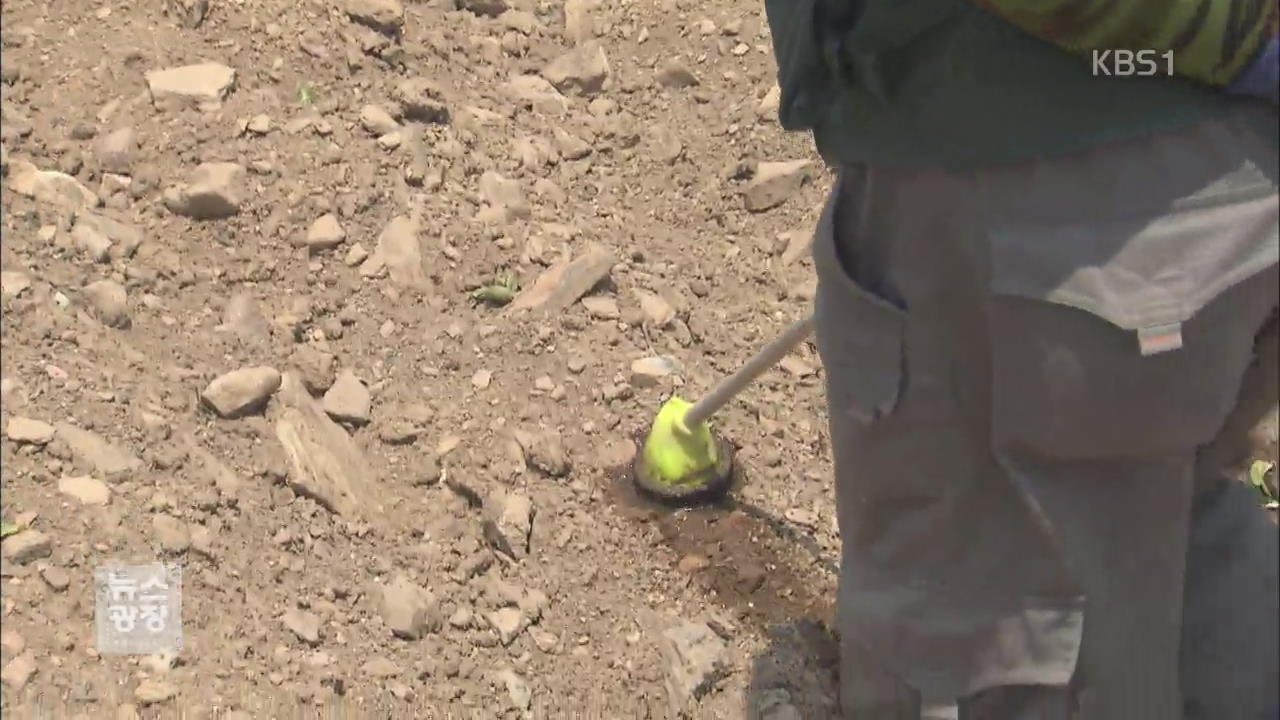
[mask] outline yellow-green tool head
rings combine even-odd
[[[635,478],[639,488],[657,499],[690,502],[708,499],[727,490],[732,478],[731,451],[727,444],[715,437],[707,423],[691,428],[685,425],[684,416],[692,404],[678,397],[673,397],[661,407],[636,459]]]

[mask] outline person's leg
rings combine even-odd
[[[1277,377],[1280,360],[1277,356],[1278,325],[1275,313],[1258,339],[1255,359],[1243,379],[1237,403],[1216,439],[1200,452],[1188,553],[1181,655],[1181,667],[1185,720],[1215,720],[1220,717],[1247,720],[1274,720],[1280,716],[1280,567],[1280,534],[1259,504],[1254,490],[1238,481],[1251,459],[1250,430],[1277,404]]]
[[[1235,131],[1216,127],[988,174],[981,195],[973,191],[974,179],[929,171],[876,171],[866,189],[845,189],[849,221],[814,240],[818,270],[817,337],[826,370],[842,542],[840,628],[846,644],[840,672],[846,720],[881,717],[879,698],[965,696],[1003,686],[1023,689],[985,693],[980,704],[992,718],[1053,717],[1072,704],[1079,720],[1166,720],[1180,717],[1179,654],[1184,577],[1197,449],[1213,439],[1232,408],[1256,333],[1275,302],[1275,191],[1256,180]],[[1084,598],[1083,644],[1071,599]],[[872,658],[880,673],[858,668],[859,648]]]

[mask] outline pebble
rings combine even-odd
[[[664,356],[657,356],[637,359],[630,364],[630,380],[633,387],[640,388],[648,388],[656,386],[665,378],[679,371],[679,363],[672,358]]]
[[[60,478],[58,482],[58,491],[83,505],[104,506],[110,503],[111,491],[107,484],[90,476],[83,476],[72,476]]]
[[[439,609],[434,600],[427,592],[404,576],[398,576],[382,588],[382,618],[394,636],[409,640],[417,640],[430,633],[438,632],[442,624]]]
[[[310,612],[297,609],[290,609],[283,614],[282,621],[286,628],[306,643],[314,646],[320,642],[320,629],[321,625],[319,617]]]
[[[0,680],[16,692],[20,692],[27,685],[38,669],[34,655],[29,652],[25,652],[10,660],[0,672]]]
[[[206,62],[154,71],[146,73],[146,80],[153,103],[163,109],[179,109],[193,105],[204,108],[218,107],[235,83],[236,73],[234,69],[216,62]]]
[[[46,445],[54,439],[55,433],[55,426],[42,421],[19,416],[11,416],[6,425],[5,433],[9,440],[19,444]]]
[[[39,570],[42,578],[51,589],[60,592],[65,591],[69,586],[71,581],[70,576],[67,571],[59,567],[46,565]]]
[[[32,529],[25,529],[6,538],[0,543],[0,556],[6,559],[21,565],[40,559],[49,557],[52,552],[52,543],[50,538],[42,532]]]
[[[323,410],[336,421],[349,423],[355,425],[365,425],[371,421],[372,396],[368,388],[351,370],[345,370],[338,374],[332,385],[323,395]]]
[[[554,59],[543,69],[542,74],[554,88],[563,93],[575,92],[585,95],[593,95],[602,91],[610,76],[609,64],[602,45],[598,42],[592,41],[580,45]]]
[[[84,295],[93,309],[95,317],[106,326],[111,328],[122,329],[128,328],[131,324],[128,308],[127,292],[123,286],[113,280],[101,280],[88,284],[83,289]]]
[[[808,159],[779,162],[761,162],[757,167],[754,175],[742,192],[745,208],[751,212],[763,212],[778,206],[797,194],[802,186],[812,179],[812,163]]]
[[[521,711],[527,711],[532,703],[532,691],[528,684],[522,677],[512,670],[504,669],[498,673],[498,677],[505,687],[512,706]]]
[[[237,418],[256,413],[262,410],[271,397],[281,386],[282,376],[276,369],[264,366],[242,368],[225,373],[211,382],[201,394],[201,399],[220,416],[228,419]]]
[[[619,307],[615,298],[608,296],[586,296],[581,299],[581,303],[587,311],[589,315],[596,319],[605,320],[617,320],[620,316],[620,312]]]
[[[329,213],[316,219],[309,228],[305,241],[308,248],[314,251],[329,250],[339,245],[344,241],[346,234],[336,215]]]
[[[152,678],[141,681],[135,690],[134,696],[139,705],[143,707],[166,702],[178,696],[178,687],[171,682],[165,680]]]
[[[246,169],[239,164],[227,162],[212,162],[199,165],[190,175],[186,184],[166,191],[165,204],[171,212],[197,220],[213,220],[231,217],[239,213],[243,202]]]
[[[124,175],[131,175],[138,149],[137,132],[131,127],[124,127],[98,137],[94,149],[94,154],[101,170],[108,173],[114,173]]]
[[[506,607],[487,614],[486,619],[491,627],[498,633],[500,641],[504,646],[509,645],[524,628],[525,622],[522,612],[517,608]]]
[[[400,675],[402,671],[399,665],[389,659],[382,657],[376,657],[365,662],[361,667],[362,673],[371,677],[378,678],[388,678]]]

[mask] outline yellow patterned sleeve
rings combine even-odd
[[[1218,87],[1227,86],[1246,68],[1267,42],[1277,34],[1278,3],[1274,0],[972,0],[977,4],[1039,38],[1069,51],[1084,55],[1096,50],[1154,50],[1161,53],[1172,51],[1173,73]]]

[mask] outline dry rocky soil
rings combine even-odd
[[[704,718],[818,720],[835,715],[835,654],[829,634],[837,547],[820,365],[812,345],[803,345],[717,417],[745,473],[727,504],[675,512],[637,499],[624,473],[655,410],[670,394],[698,395],[810,308],[814,281],[806,247],[829,177],[804,137],[779,130],[771,44],[760,2],[720,0],[5,0],[3,7],[3,276],[3,440],[2,693],[5,718]],[[108,562],[180,564],[184,644],[179,652],[134,656],[98,652],[93,571]]]
[[[672,512],[638,500],[621,470],[663,398],[703,391],[809,308],[814,281],[805,250],[829,177],[805,138],[778,129],[771,44],[760,3],[676,0],[6,0],[3,5],[3,515],[3,701],[5,718],[824,718],[834,708],[834,656],[829,633],[836,549],[820,364],[811,345],[800,347],[717,419],[748,473],[726,506]],[[139,656],[98,653],[93,570],[112,561],[182,566],[182,651]]]

